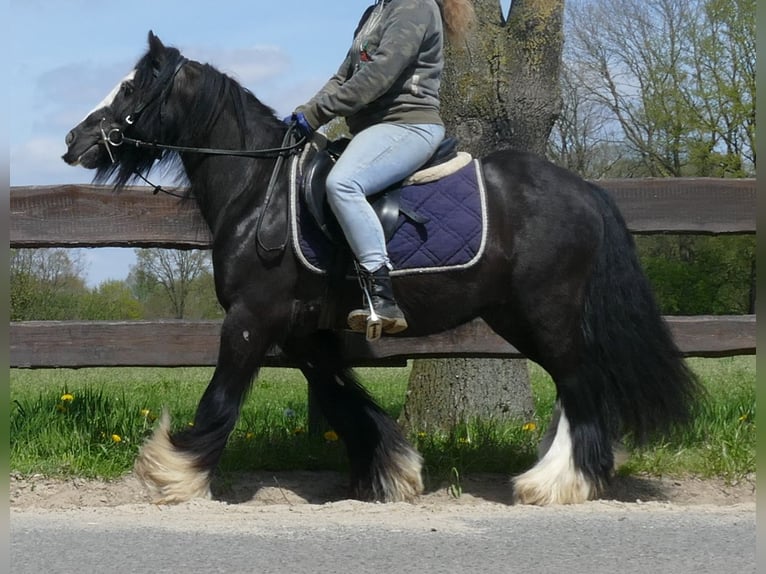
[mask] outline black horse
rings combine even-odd
[[[358,282],[350,278],[336,282],[301,265],[292,243],[284,241],[288,206],[288,178],[281,156],[288,127],[251,93],[211,66],[188,60],[149,32],[149,48],[126,79],[66,136],[66,163],[97,170],[94,180],[122,187],[161,162],[175,162],[212,233],[216,293],[225,311],[216,370],[198,405],[194,426],[172,433],[168,415],[142,447],[134,468],[163,502],[210,496],[210,479],[238,417],[243,400],[268,350],[277,345],[301,368],[327,420],[345,444],[350,459],[352,496],[383,501],[411,500],[422,492],[421,458],[394,422],[363,390],[346,361],[340,334],[347,314],[361,299]],[[417,337],[445,330],[478,317],[552,376],[557,388],[557,408],[536,466],[514,479],[515,500],[531,504],[578,503],[597,496],[614,469],[613,441],[628,433],[639,440],[687,420],[699,386],[676,348],[636,257],[633,241],[612,199],[603,189],[530,153],[504,149],[480,159],[486,189],[487,237],[482,257],[472,266],[439,272],[395,275],[393,288],[411,326],[401,336]],[[331,324],[322,328],[315,316],[330,290],[336,297]],[[252,150],[223,155],[215,150]]]

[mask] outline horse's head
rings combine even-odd
[[[147,171],[160,155],[156,150],[141,148],[125,143],[124,137],[156,142],[163,137],[163,121],[168,112],[164,108],[164,104],[181,68],[186,61],[175,48],[165,47],[157,36],[149,31],[149,50],[138,62],[135,68],[79,123],[65,137],[67,151],[61,158],[68,164],[97,170],[94,180],[105,181],[114,175],[117,185],[124,184],[138,173]]]
[[[130,97],[135,71],[133,71],[120,82],[107,96],[102,102],[68,133],[65,139],[67,151],[61,158],[71,166],[81,166],[91,170],[111,164],[107,146],[110,130],[120,129],[120,125],[115,120],[114,108]]]

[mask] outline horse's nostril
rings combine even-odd
[[[75,139],[75,135],[73,131],[71,131],[66,135],[65,142],[67,146],[68,146],[72,144],[73,143]]]

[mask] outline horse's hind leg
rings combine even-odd
[[[357,380],[351,370],[343,365],[341,353],[336,336],[328,332],[322,332],[305,339],[289,341],[284,349],[302,363],[301,369],[311,387],[320,409],[330,425],[346,446],[351,470],[351,495],[357,499],[387,502],[411,501],[424,491],[421,474],[422,458],[404,437],[397,423],[379,407]]]
[[[524,504],[548,505],[555,504],[574,504],[584,502],[597,496],[608,479],[613,463],[613,455],[609,437],[593,412],[588,416],[580,409],[567,409],[559,399],[548,434],[543,440],[540,451],[542,456],[533,468],[514,478],[514,497],[517,502]]]
[[[514,497],[519,503],[540,505],[581,503],[598,496],[612,473],[614,461],[612,443],[615,433],[612,425],[602,377],[597,372],[589,372],[589,358],[581,356],[583,347],[579,329],[562,329],[558,334],[571,333],[570,337],[561,336],[547,345],[538,345],[536,353],[527,355],[537,360],[553,377],[557,391],[557,401],[549,429],[540,446],[540,458],[534,467],[514,479]]]
[[[170,417],[164,412],[156,432],[142,445],[134,466],[135,473],[151,491],[157,502],[166,503],[181,502],[195,498],[210,498],[210,477],[218,462],[239,415],[241,404],[268,346],[266,337],[257,338],[254,317],[244,308],[231,308],[223,323],[218,360],[214,374],[199,403],[193,425],[174,434],[170,431]]]
[[[587,358],[581,358],[582,344],[576,320],[577,316],[564,306],[555,309],[555,315],[536,323],[547,327],[531,337],[528,332],[521,340],[516,332],[510,339],[525,355],[542,365],[553,377],[557,390],[557,401],[548,431],[540,444],[538,462],[529,470],[514,478],[514,499],[521,504],[547,505],[580,503],[597,497],[613,470],[612,434],[599,377],[587,372]],[[489,323],[501,334],[511,333],[499,321],[490,319]]]

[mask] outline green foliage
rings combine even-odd
[[[139,263],[132,269],[127,281],[110,280],[90,289],[85,284],[83,267],[75,251],[64,249],[25,249],[11,251],[10,280],[10,321],[45,320],[129,320],[147,318],[168,318],[213,319],[223,317],[223,312],[216,299],[213,274],[209,264],[210,253],[205,252],[181,252],[177,257],[163,258],[147,250],[142,250]]]
[[[687,315],[708,314],[740,314],[753,313],[752,304],[755,286],[755,236],[717,236],[661,235],[657,236],[638,236],[636,242],[642,264],[651,282],[663,313]]]
[[[133,296],[130,290],[124,281],[111,280],[102,283],[96,288],[83,295],[80,302],[79,318],[85,320],[123,320],[140,319],[143,315],[143,309],[141,305]]]
[[[87,292],[83,279],[80,263],[76,258],[72,258],[67,249],[12,249],[10,253],[10,317],[12,321],[33,320],[59,320],[68,318],[78,306],[79,297]]]

